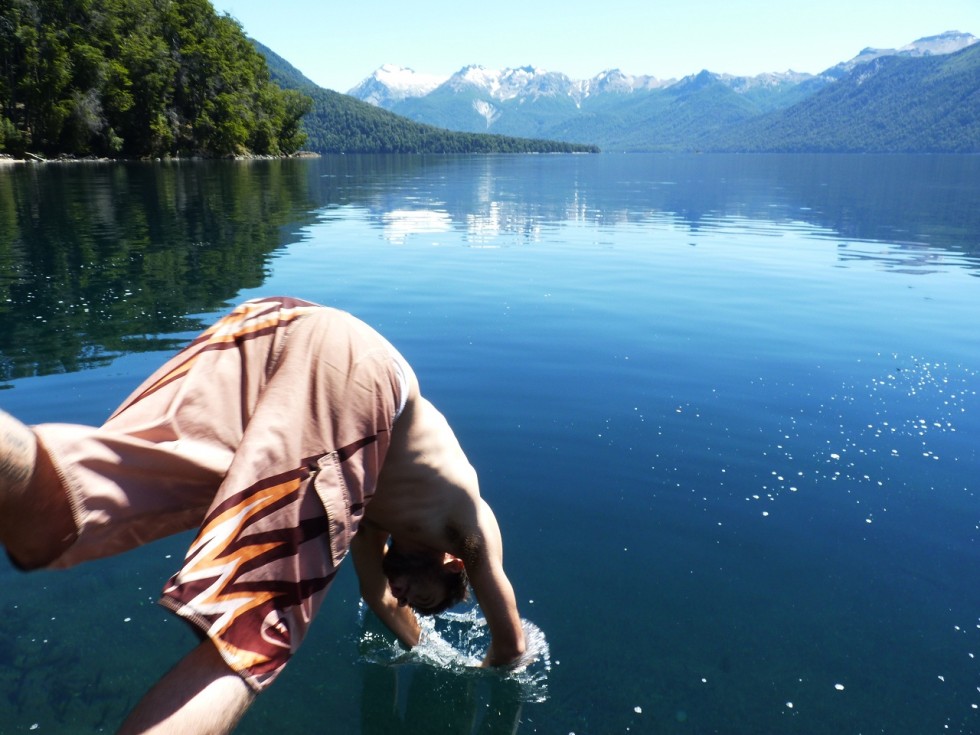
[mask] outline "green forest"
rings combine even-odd
[[[980,43],[953,54],[908,58],[895,56],[883,57],[856,69],[847,76],[788,108],[747,120],[704,136],[696,143],[705,151],[767,152],[833,152],[856,153],[883,152],[946,153],[978,153],[980,147]]]
[[[266,64],[234,20],[217,14],[208,0],[0,0],[0,150],[14,154],[27,152],[118,157],[259,154],[278,155],[295,151],[305,142],[300,121],[311,105],[309,98],[294,91],[284,91],[271,82]]]
[[[594,147],[477,134],[457,133],[415,123],[312,84],[287,85],[272,77],[266,59],[231,16],[218,14],[208,0],[0,0],[0,153],[13,156],[134,158],[290,155],[304,147],[317,152],[406,152],[433,153],[595,151]]]

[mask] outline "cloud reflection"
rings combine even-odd
[[[403,244],[410,235],[428,235],[446,232],[452,230],[452,221],[448,213],[444,211],[423,209],[396,209],[380,215],[385,239],[395,244]]]

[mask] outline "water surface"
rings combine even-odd
[[[505,561],[524,615],[544,631],[551,651],[545,697],[531,697],[511,678],[455,672],[418,661],[385,663],[373,647],[381,633],[359,607],[352,572],[340,575],[301,652],[245,719],[239,732],[482,733],[968,733],[980,731],[980,611],[976,437],[980,431],[980,340],[974,323],[980,310],[980,159],[968,157],[604,156],[340,157],[306,161],[52,167],[0,170],[0,405],[26,420],[98,423],[158,363],[231,304],[261,294],[286,293],[346,308],[382,330],[414,364],[424,390],[449,418],[475,466],[505,535]],[[194,641],[185,626],[153,603],[187,546],[186,535],[66,572],[25,575],[3,568],[5,634],[0,641],[0,719],[6,732],[110,732],[145,689]]]

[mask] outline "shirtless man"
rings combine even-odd
[[[431,614],[459,601],[469,581],[493,635],[484,665],[507,667],[523,655],[525,643],[514,592],[503,569],[501,533],[490,507],[481,499],[476,475],[444,417],[420,394],[417,378],[399,354],[373,330],[345,313],[285,297],[247,302],[211,328],[141,385],[101,428],[50,424],[29,428],[0,411],[0,539],[13,562],[24,569],[62,567],[116,553],[187,528],[201,528],[179,572],[167,583],[161,603],[196,626],[207,637],[147,693],[123,725],[122,733],[230,733],[259,692],[272,682],[298,647],[342,560],[350,549],[364,600],[405,646],[417,645],[421,630],[414,611]]]

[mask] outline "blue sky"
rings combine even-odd
[[[335,1],[313,0],[212,0],[217,10],[235,16],[248,35],[273,49],[321,86],[345,92],[386,62],[409,67],[420,73],[448,75],[471,63],[494,69],[532,65],[582,80],[614,67],[630,74],[648,74],[662,79],[677,78],[705,69],[743,75],[786,70],[815,73],[856,55],[863,47],[895,48],[925,36],[956,30],[980,36],[980,0],[754,0],[601,0],[587,4],[546,0],[500,0],[480,5],[434,0],[413,3],[402,0]]]

